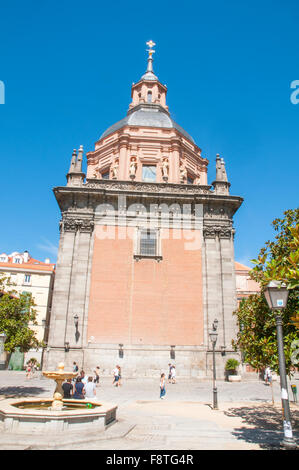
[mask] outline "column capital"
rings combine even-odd
[[[216,238],[216,236],[219,238],[229,239],[234,235],[234,231],[231,227],[225,226],[204,226],[203,229],[203,234],[204,238]]]
[[[85,233],[92,233],[92,232],[94,228],[94,222],[92,219],[88,219],[82,218],[82,219],[70,217],[67,217],[62,219],[59,224],[60,228],[60,231],[67,232],[75,232],[79,231]]]

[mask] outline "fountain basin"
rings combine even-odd
[[[116,421],[116,414],[117,406],[109,403],[99,402],[96,400],[87,400],[63,399],[63,404],[64,408],[61,410],[48,410],[54,398],[20,398],[18,399],[5,399],[0,402],[0,422],[4,431],[23,434],[28,433],[37,433],[41,434],[65,432],[96,431],[105,430],[106,426]],[[91,403],[92,407],[87,408],[87,403]]]

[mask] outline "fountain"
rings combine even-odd
[[[96,431],[105,430],[108,425],[116,421],[116,414],[117,406],[109,403],[98,402],[96,399],[63,399],[62,383],[67,379],[76,377],[76,373],[64,371],[64,363],[59,363],[57,371],[44,371],[42,375],[56,381],[56,388],[52,398],[33,398],[5,399],[0,402],[0,429],[2,428],[4,432],[9,432],[18,433],[26,435],[39,433],[40,437],[44,436],[45,440],[48,433],[57,433],[57,439],[60,432],[69,432],[74,431],[78,432],[91,430]]]
[[[62,385],[64,381],[71,378],[72,379],[76,377],[78,373],[74,372],[65,372],[64,369],[64,363],[59,363],[58,366],[58,371],[44,371],[43,374],[46,378],[52,379],[56,381],[56,388],[54,394],[56,393],[56,392],[61,394],[63,397],[63,392]]]

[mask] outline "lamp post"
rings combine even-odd
[[[264,294],[269,307],[275,313],[277,337],[278,349],[279,367],[281,394],[283,418],[284,434],[284,438],[281,444],[287,448],[296,448],[296,443],[293,437],[290,415],[289,399],[288,396],[286,370],[284,348],[282,322],[281,311],[286,308],[288,296],[288,290],[284,284],[278,281],[271,281],[266,288]]]
[[[217,341],[218,333],[217,334],[218,321],[219,320],[215,319],[212,325],[212,329],[209,334],[210,339],[212,343],[213,351],[213,409],[218,409],[217,386],[216,388],[216,371],[215,350],[215,346]]]
[[[79,318],[78,314],[76,314],[73,316],[75,328],[75,338],[76,342],[78,342],[80,335],[78,328],[79,322]]]

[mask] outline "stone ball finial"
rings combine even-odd
[[[50,408],[52,410],[57,411],[61,411],[63,408],[63,403],[62,396],[59,392],[55,392],[53,396],[53,400],[52,405]]]
[[[58,401],[62,401],[62,396],[59,392],[55,392],[53,396],[54,400]]]

